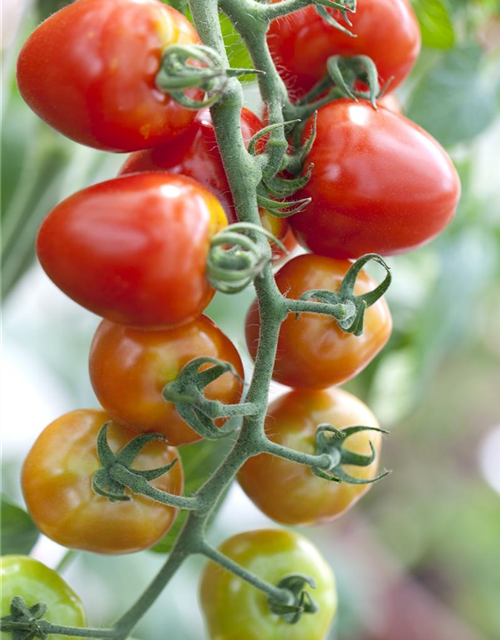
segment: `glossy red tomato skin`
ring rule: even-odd
[[[223,207],[230,223],[237,222],[237,217],[233,200],[217,143],[214,129],[209,110],[205,109],[197,113],[195,120],[186,132],[168,143],[157,148],[139,151],[132,154],[127,158],[120,171],[120,175],[137,172],[158,171],[166,171],[173,174],[181,174],[196,180],[205,187],[213,192]],[[242,136],[247,146],[252,136],[262,128],[262,124],[259,118],[248,109],[243,107],[240,120]]]
[[[238,473],[238,481],[255,505],[269,517],[280,523],[293,526],[308,526],[326,524],[335,520],[353,506],[371,488],[371,484],[336,483],[316,477],[309,467],[266,454],[261,454],[249,459]],[[274,442],[301,452],[312,454],[316,453],[315,438],[317,427],[324,422],[338,429],[360,425],[379,428],[377,420],[365,404],[352,395],[338,388],[321,390],[293,390],[276,399],[268,408],[265,425],[266,436]],[[376,459],[366,467],[346,465],[343,470],[358,479],[370,480],[377,476],[382,438],[380,432],[365,431],[352,435],[346,442],[346,449],[362,455],[371,455],[370,440],[376,451]]]
[[[314,163],[314,169],[310,181],[296,197],[312,197],[312,203],[303,211],[292,217],[291,226],[300,244],[315,253],[336,258],[355,258],[373,252],[383,255],[392,255],[410,251],[430,241],[446,227],[453,218],[460,196],[460,179],[448,155],[435,139],[417,125],[405,118],[384,108],[374,110],[368,102],[357,103],[342,99],[319,110],[317,122],[317,139],[306,161]]]
[[[183,421],[176,411],[174,405],[164,400],[160,392],[166,384],[176,379],[183,366],[193,359],[202,356],[209,356],[231,363],[242,378],[240,379],[228,372],[206,387],[205,394],[207,398],[225,403],[239,403],[243,387],[243,366],[239,355],[233,344],[209,318],[201,316],[192,322],[175,328],[151,332],[131,328],[105,321],[100,324],[93,340],[90,353],[90,377],[95,393],[105,410],[117,421],[139,432],[154,432],[164,434],[172,445],[178,446],[198,441],[202,438]],[[223,423],[217,420],[219,426]]]
[[[308,7],[287,16],[271,22],[267,37],[271,53],[281,75],[290,88],[299,96],[309,90],[326,75],[326,62],[329,57],[335,55],[349,56],[366,55],[376,63],[382,85],[392,77],[390,87],[393,91],[408,75],[420,53],[421,40],[418,21],[408,0],[358,0],[356,14],[348,14],[353,26],[348,29],[357,36],[351,37],[328,24],[319,16],[314,7]],[[331,10],[337,21],[346,26],[338,12]]]
[[[159,542],[173,524],[178,510],[140,495],[132,495],[132,500],[124,502],[112,502],[92,490],[92,476],[101,467],[97,457],[96,438],[101,428],[110,418],[105,412],[98,410],[77,410],[64,415],[54,421],[41,433],[28,454],[22,470],[22,485],[24,497],[31,516],[42,533],[64,546],[109,555],[136,552],[150,547]],[[136,458],[133,466],[137,469],[151,469],[170,464],[178,455],[178,451],[161,440],[147,444]],[[176,495],[182,494],[183,486],[182,466],[179,461],[168,473],[153,481],[152,486]],[[115,454],[137,434],[111,421],[108,427],[108,441]]]
[[[156,88],[155,81],[164,49],[171,44],[197,44],[199,39],[194,29],[182,14],[156,0],[80,0],[65,7],[51,16],[33,32],[20,52],[17,70],[18,87],[24,99],[37,115],[66,136],[80,143],[103,150],[120,152],[146,148],[161,144],[187,129],[196,113],[183,107]]]
[[[321,314],[302,313],[297,320],[294,314],[289,314],[281,326],[273,374],[273,379],[290,387],[304,389],[321,389],[346,382],[366,367],[388,341],[392,328],[392,320],[386,301],[382,298],[366,310],[363,335],[359,337],[343,332],[332,318]],[[351,265],[349,261],[341,261],[316,255],[308,254],[292,258],[278,271],[275,277],[278,288],[287,298],[299,299],[306,291],[315,289],[338,290],[345,274]],[[250,307],[246,320],[246,341],[251,355],[255,360],[259,339],[260,319],[257,300]],[[355,289],[356,296],[375,289],[376,283],[364,272],[360,272]]]
[[[75,301],[98,315],[119,323],[148,328],[159,328],[188,322],[199,315],[215,294],[206,278],[206,264],[211,238],[228,223],[222,208],[212,193],[189,178],[159,173],[145,173],[124,176],[89,187],[71,196],[55,207],[42,224],[37,241],[37,254],[44,269],[57,286]]]
[[[120,175],[136,172],[159,171],[184,175],[194,179],[213,192],[223,207],[230,224],[238,221],[233,199],[217,144],[215,132],[209,110],[205,109],[198,113],[193,123],[187,132],[161,147],[135,152],[128,157],[120,171]],[[261,209],[261,221],[264,227],[284,243],[290,252],[297,244],[287,220],[274,217]],[[259,118],[250,109],[242,108],[240,121],[242,137],[246,146],[263,125]],[[273,243],[273,262],[280,262],[286,255],[282,249]]]

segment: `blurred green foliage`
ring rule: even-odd
[[[500,150],[500,5],[498,0],[415,0],[414,5],[421,25],[424,49],[411,78],[398,92],[406,115],[421,125],[447,147],[460,173],[463,193],[456,220],[438,240],[414,253],[392,259],[394,282],[388,296],[395,323],[393,338],[380,356],[348,387],[367,401],[391,434],[386,443],[383,463],[396,472],[367,496],[356,512],[362,513],[391,558],[440,602],[488,638],[496,640],[500,626],[500,499],[480,474],[478,444],[493,425],[500,423],[498,408],[500,297],[500,187],[498,177]],[[124,157],[105,154],[73,144],[39,121],[20,99],[13,76],[16,51],[34,25],[65,1],[41,0],[22,23],[17,40],[4,57],[4,96],[2,118],[2,252],[4,297],[12,293],[33,262],[34,235],[44,215],[64,196],[92,183],[114,176]],[[92,397],[87,379],[83,375],[93,323],[62,316],[47,318],[36,326],[26,317],[12,329],[12,334],[45,359],[49,367],[63,382],[78,405]],[[363,602],[363,574],[343,571],[343,543],[336,523],[323,536],[338,547],[332,551],[333,564],[340,567],[341,611],[337,627],[341,640],[370,638]],[[253,295],[251,289],[233,298],[217,295],[208,311],[244,351],[242,328],[245,312]],[[196,489],[223,454],[219,444],[205,443],[182,449],[189,491]],[[227,19],[221,19],[233,67],[251,67],[249,55]],[[177,640],[193,640],[198,637],[178,598],[169,630]],[[144,637],[153,637],[164,615],[163,606],[140,626]],[[101,571],[102,560],[87,556],[82,562],[92,580]],[[8,516],[25,527],[30,540],[27,518],[9,507]],[[124,581],[128,565],[120,572],[108,558],[109,574]],[[168,536],[156,551],[166,552],[173,539]],[[359,557],[368,565],[372,560],[366,550],[359,549]],[[119,600],[113,604],[117,612],[124,608]],[[54,348],[54,331],[60,346]]]

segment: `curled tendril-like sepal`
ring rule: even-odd
[[[272,612],[279,616],[289,624],[295,624],[300,621],[303,614],[315,614],[318,610],[318,606],[308,590],[306,590],[306,585],[315,590],[316,586],[314,578],[301,574],[290,574],[282,579],[277,586],[282,589],[287,591],[290,595],[289,601],[285,602],[276,600],[271,597],[268,600],[268,605]]]
[[[351,37],[357,37],[356,34],[350,31],[336,20],[333,15],[332,16],[324,6],[316,6],[315,8],[317,12],[325,22],[327,22],[329,25]],[[351,27],[351,24],[347,17],[346,12],[353,12],[353,10],[344,5],[340,9],[342,15],[347,24]]]
[[[40,640],[47,640],[48,634],[43,630],[38,622],[47,613],[48,607],[44,602],[38,602],[29,608],[21,596],[14,596],[10,603],[10,607],[11,615],[5,616],[1,618],[2,624],[2,631],[11,632],[13,640],[32,640],[37,637]],[[11,631],[9,628],[9,623],[19,623],[23,625],[22,628],[13,627]]]
[[[287,254],[289,253],[284,244],[268,231],[262,227],[251,223],[236,223],[226,228],[215,236],[212,240],[207,261],[207,279],[214,288],[224,293],[232,294],[241,291],[257,277],[271,260],[270,252],[264,247],[246,234],[251,233],[264,235]]]
[[[376,303],[385,293],[389,287],[392,279],[389,266],[378,254],[367,254],[354,262],[346,274],[338,291],[320,290],[311,290],[304,293],[300,300],[306,302],[314,300],[319,303],[317,312],[329,315],[335,318],[340,328],[345,332],[359,336],[363,334],[364,317],[366,309]],[[386,271],[386,275],[383,281],[373,290],[365,294],[355,295],[354,290],[358,276],[365,264],[372,260],[381,265]],[[304,310],[310,312],[315,312],[314,302]],[[345,309],[344,317],[340,317],[338,313],[339,306]],[[331,313],[325,308],[325,304],[331,307]],[[301,312],[300,303],[296,313]]]
[[[125,494],[126,485],[118,481],[112,477],[112,471],[117,465],[125,468],[135,478],[139,478],[149,482],[158,478],[169,472],[177,462],[177,459],[167,465],[153,469],[145,470],[138,470],[130,467],[138,455],[146,445],[155,440],[168,440],[161,434],[148,433],[140,435],[133,439],[116,454],[111,449],[108,442],[108,429],[109,423],[105,423],[97,436],[97,452],[101,467],[94,475],[92,479],[92,485],[94,492],[114,502],[131,500],[130,496]]]
[[[330,57],[327,62],[327,67],[328,73],[339,89],[348,97],[357,101],[358,97],[366,98],[370,100],[374,108],[377,108],[376,99],[379,95],[381,90],[378,79],[378,72],[375,64],[372,59],[364,55],[345,57],[338,55]],[[368,91],[361,91],[354,88],[358,80],[364,83],[369,87]]]
[[[221,96],[227,85],[228,78],[251,74],[263,74],[262,70],[226,68],[220,55],[213,49],[204,45],[171,45],[164,50],[160,69],[156,77],[156,85],[159,90],[166,92],[175,100],[185,108],[197,110],[214,104]],[[201,100],[194,99],[185,93],[187,89],[199,88],[205,93],[205,97]]]
[[[225,373],[230,373],[241,380],[241,376],[231,364],[215,358],[207,357],[200,357],[190,361],[181,371],[176,380],[167,384],[162,391],[163,396],[166,401],[174,403],[178,413],[186,423],[205,439],[214,440],[221,439],[234,432],[234,428],[229,422],[221,428],[217,428],[214,423],[215,419],[246,415],[252,412],[254,406],[244,403],[227,405],[215,400],[210,400],[203,395],[205,387]],[[213,365],[207,369],[200,371],[200,367],[207,364]]]
[[[263,208],[271,215],[278,218],[287,218],[301,211],[312,202],[312,198],[305,198],[297,200],[290,200],[280,201],[269,198],[265,189],[262,184],[258,186],[257,195],[258,204]]]
[[[328,424],[320,424],[317,429],[315,438],[317,455],[327,454],[331,459],[331,464],[328,469],[312,468],[313,473],[323,479],[335,482],[345,482],[358,485],[375,483],[390,473],[390,471],[385,470],[374,478],[370,479],[357,478],[349,474],[343,469],[344,465],[367,467],[375,461],[377,454],[373,443],[369,441],[371,451],[369,455],[358,454],[344,447],[349,437],[357,433],[365,431],[373,431],[385,434],[389,433],[381,428],[359,425],[353,426],[340,430]]]

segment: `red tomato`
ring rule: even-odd
[[[36,440],[25,461],[22,474],[22,486],[26,504],[35,523],[44,534],[64,546],[104,554],[117,554],[135,552],[153,546],[166,534],[176,518],[178,510],[141,495],[133,495],[130,501],[111,502],[93,491],[92,479],[100,464],[97,456],[96,439],[101,427],[111,419],[101,410],[78,410],[64,415],[50,424]],[[139,470],[153,469],[170,464],[179,455],[175,448],[167,446],[164,441],[155,441],[146,445],[134,461],[133,467]],[[168,473],[150,483],[155,487],[169,493],[181,496],[183,488],[182,468],[179,461]],[[115,454],[134,437],[134,433],[112,422],[108,429],[108,441]]]
[[[32,33],[22,49],[18,60],[17,77],[21,95],[37,115],[63,134],[80,143],[108,151],[129,151],[160,145],[184,131],[196,114],[176,103],[169,95],[158,90],[155,85],[164,49],[173,44],[197,44],[199,39],[193,27],[181,13],[157,0],[79,0],[54,13]]]
[[[336,55],[348,56],[366,55],[376,63],[382,85],[391,78],[391,91],[402,82],[409,73],[420,51],[421,40],[418,21],[408,0],[358,0],[356,14],[347,14],[353,26],[348,29],[357,36],[353,38],[330,25],[316,12],[315,7],[308,7],[282,18],[272,21],[267,36],[270,50],[280,73],[291,89],[302,95],[326,75],[326,63],[329,57]],[[338,11],[328,10],[340,24],[347,26]]]
[[[192,322],[181,327],[152,332],[142,331],[105,321],[100,324],[93,341],[90,354],[90,376],[94,390],[101,404],[114,419],[141,432],[155,432],[164,434],[170,443],[177,446],[201,440],[200,436],[179,417],[174,404],[164,401],[161,391],[166,384],[176,379],[183,366],[195,358],[205,356],[217,358],[232,364],[243,379],[243,368],[239,354],[232,343],[209,318],[202,316]],[[226,403],[238,403],[241,397],[243,385],[242,381],[228,372],[207,386],[205,392],[206,398]],[[218,420],[216,424],[221,425],[223,421]]]
[[[215,194],[222,205],[231,224],[238,221],[231,192],[217,144],[215,133],[209,110],[205,109],[198,113],[193,123],[187,132],[161,147],[136,152],[130,155],[121,168],[120,174],[149,171],[165,171],[175,174],[181,174],[195,179]],[[287,220],[274,217],[262,210],[261,219],[263,226],[284,243],[288,250],[293,249],[296,243]],[[262,128],[262,122],[254,113],[243,107],[241,114],[241,131],[245,144]],[[273,257],[276,262],[284,257],[284,252],[277,246],[273,244]]]
[[[187,322],[198,316],[208,304],[215,293],[206,280],[206,262],[211,238],[227,224],[226,216],[214,195],[195,181],[185,177],[158,173],[143,173],[124,176],[89,187],[71,196],[55,207],[42,224],[37,241],[37,253],[43,268],[59,288],[81,305],[101,316],[120,323],[151,328],[175,325]]]
[[[395,94],[390,93],[383,96],[383,97],[377,100],[377,104],[399,115],[404,115],[403,109],[401,104],[398,98]]]
[[[372,484],[351,484],[347,482],[337,483],[317,477],[308,467],[267,454],[261,454],[249,459],[238,473],[238,481],[251,500],[270,518],[287,525],[316,525],[331,522],[355,504],[370,488]],[[323,390],[294,390],[280,397],[270,405],[266,416],[265,429],[267,437],[276,443],[294,450],[310,454],[316,453],[315,438],[317,427],[323,422],[341,430],[347,427],[360,425],[378,428],[377,420],[365,404],[352,395],[340,389],[332,388]],[[376,477],[382,440],[381,433],[374,431],[363,431],[352,435],[345,441],[345,449],[368,457],[371,453],[370,440],[377,453],[377,458],[366,467],[347,465],[342,467],[348,474],[362,480],[370,480]]]
[[[357,103],[343,98],[319,110],[317,121],[317,138],[305,164],[314,163],[312,177],[304,189],[297,193],[296,197],[312,197],[312,202],[305,210],[291,217],[291,225],[300,244],[315,253],[337,258],[356,258],[371,252],[388,255],[410,251],[429,241],[444,229],[453,217],[460,197],[460,183],[458,175],[448,155],[435,139],[414,123],[384,108],[375,109],[367,102]]]
[[[296,319],[295,314],[290,314],[281,326],[273,375],[273,379],[290,387],[319,389],[342,383],[350,379],[367,366],[389,339],[392,327],[392,320],[386,301],[382,298],[366,310],[363,334],[359,337],[343,332],[331,317],[314,313],[303,313]],[[307,291],[315,289],[337,291],[351,263],[309,254],[296,257],[287,262],[276,274],[276,283],[282,294],[291,299],[298,299]],[[251,356],[255,358],[259,341],[260,319],[257,300],[250,307],[246,321],[246,340]],[[376,288],[376,284],[363,270],[356,281],[355,294],[361,295]]]

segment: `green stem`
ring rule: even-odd
[[[346,320],[352,317],[353,313],[349,314],[348,308],[345,303],[332,304],[324,303],[311,300],[307,300],[287,299],[287,307],[289,312],[302,313],[314,313],[332,316],[339,320]]]
[[[112,479],[117,481],[121,484],[130,488],[133,493],[147,496],[156,501],[166,505],[181,509],[194,510],[198,508],[198,501],[193,497],[179,496],[167,493],[154,487],[144,478],[138,476],[121,464],[116,464],[109,470],[109,474]]]
[[[266,440],[264,447],[265,452],[280,458],[284,459],[313,468],[318,468],[327,470],[336,465],[340,459],[340,454],[334,457],[329,454],[309,454],[299,451],[294,450],[271,441],[272,440]]]
[[[109,638],[114,639],[118,638],[118,631],[114,628],[104,629],[84,627],[83,628],[75,627],[70,627],[53,624],[45,620],[37,620],[37,625],[39,629],[48,635],[62,635],[86,638],[98,638],[105,639]],[[5,621],[1,621],[0,626],[2,632],[24,631],[29,632],[32,628],[32,623],[28,622]]]
[[[236,575],[261,591],[265,593],[274,600],[286,604],[290,602],[290,593],[286,590],[275,586],[263,580],[220,552],[209,544],[205,544],[202,549],[201,553],[227,570]]]
[[[79,552],[70,548],[63,556],[55,568],[55,571],[61,575],[72,563],[76,558],[79,554]]]

